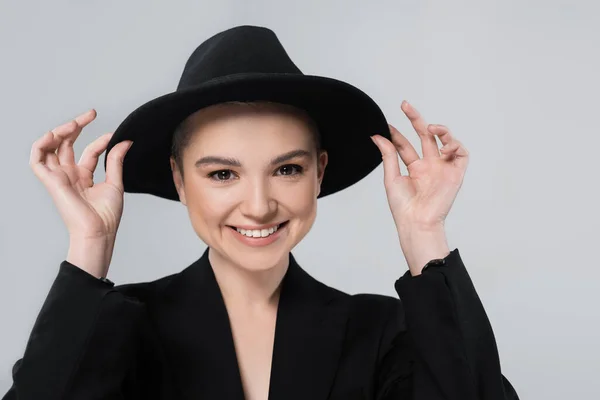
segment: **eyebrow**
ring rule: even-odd
[[[207,165],[216,164],[229,166],[236,167],[240,167],[242,166],[241,162],[237,159],[228,157],[212,156],[206,156],[199,159],[195,162],[195,166],[198,167],[203,165]],[[271,166],[285,162],[295,158],[302,157],[310,158],[313,156],[308,150],[299,149],[288,152],[276,157],[269,162]]]

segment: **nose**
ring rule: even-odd
[[[259,223],[269,223],[275,215],[277,210],[277,201],[272,197],[269,183],[262,180],[256,180],[249,184],[247,188],[245,188],[246,193],[240,208],[243,215],[250,219]]]

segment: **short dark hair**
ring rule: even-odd
[[[278,108],[291,112],[302,117],[309,125],[313,138],[317,154],[321,153],[321,136],[316,122],[309,116],[307,112],[297,107],[285,104],[264,101],[250,102],[231,101],[231,102],[220,103],[219,105],[232,104],[253,107],[258,109],[274,105]],[[187,118],[175,128],[172,139],[171,154],[183,178],[183,152],[188,146],[193,132],[190,128]]]

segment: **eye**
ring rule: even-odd
[[[219,171],[215,171],[208,174],[208,177],[214,180],[221,182],[225,182],[231,180],[233,177],[233,171],[229,170],[217,170]]]
[[[288,164],[282,166],[278,168],[277,172],[281,175],[285,176],[296,175],[300,174],[303,172],[303,168],[299,165],[293,164]]]

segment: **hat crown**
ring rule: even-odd
[[[323,179],[319,198],[344,189],[359,181],[381,163],[381,154],[368,138],[374,134],[380,134],[391,140],[388,124],[380,108],[368,95],[352,85],[332,78],[303,74],[290,59],[274,32],[266,28],[246,25],[237,27],[218,33],[202,43],[194,50],[185,65],[177,90],[152,99],[135,109],[116,129],[107,146],[105,154],[109,154],[114,146],[125,140],[132,140],[135,144],[128,152],[123,161],[123,181],[125,193],[147,193],[173,200],[179,200],[179,195],[174,183],[170,162],[173,134],[177,126],[188,116],[201,109],[217,104],[234,101],[266,101],[291,105],[306,111],[317,124],[321,137],[321,145],[329,154],[327,172]],[[106,171],[108,157],[104,158],[104,167]]]
[[[294,64],[274,32],[268,28],[244,25],[232,28],[216,34],[199,45],[190,56],[186,63],[177,88],[179,90],[195,86],[216,78],[221,78],[231,75],[247,73],[281,73],[302,74],[298,67]]]

